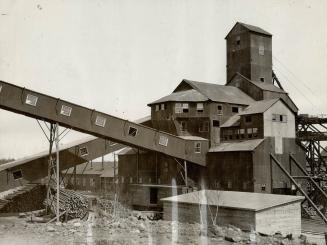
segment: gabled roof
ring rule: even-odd
[[[257,211],[265,210],[274,207],[301,201],[305,198],[302,196],[281,195],[273,194],[256,193],[244,192],[228,191],[208,190],[203,190],[180,195],[170,197],[161,199],[161,201],[168,202],[173,202],[198,205],[200,204],[205,205],[218,205],[219,207],[237,209]]]
[[[226,36],[225,39],[227,38],[232,31],[237,25],[241,25],[242,26],[251,32],[256,33],[257,33],[267,36],[272,36],[272,34],[259,27],[252,25],[246,24],[241,22],[237,22],[229,32]]]
[[[279,98],[276,98],[268,100],[263,100],[257,101],[251,104],[238,114],[239,115],[247,115],[252,114],[263,113],[266,111],[271,107],[278,101],[280,100],[283,101]]]
[[[181,91],[186,91],[190,89],[193,89],[197,91],[212,101],[219,102],[229,103],[233,104],[248,105],[254,101],[252,98],[239,89],[235,87],[208,83],[193,81],[184,79],[177,87],[174,91],[174,93],[183,90]],[[182,87],[186,88],[186,85],[189,89],[179,89]]]
[[[256,149],[264,140],[265,139],[251,139],[253,140],[249,140],[234,142],[228,142],[222,143],[217,146],[211,148],[210,147],[209,152],[215,153],[213,152],[226,152],[245,151],[252,151]]]
[[[114,163],[112,162],[104,162],[103,165],[103,169],[102,166],[102,162],[93,162],[92,164],[88,162],[81,164],[76,166],[76,174],[81,175],[100,175],[106,174],[106,177],[114,177],[114,171],[113,173]],[[74,170],[74,167],[73,167],[66,170],[61,171],[65,174],[67,170],[67,174],[73,174]],[[111,174],[112,176],[109,175]]]
[[[161,98],[160,99],[148,104],[149,105],[167,102],[203,102],[208,101],[208,97],[205,96],[196,90],[195,89],[191,89],[189,90],[174,92],[171,94],[167,96],[165,96]]]
[[[261,89],[265,91],[268,91],[282,93],[287,94],[287,92],[271,83],[259,82],[253,81],[244,76],[238,72],[236,72],[234,76],[228,81],[226,85],[228,85],[236,76],[240,76],[246,80],[250,83]]]
[[[234,114],[236,115],[231,116],[227,121],[220,126],[222,128],[235,126],[239,126],[240,124],[239,119],[240,121],[240,115],[238,114]]]

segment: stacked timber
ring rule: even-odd
[[[60,189],[59,196],[59,210],[60,214],[65,213],[65,217],[69,219],[81,218],[85,217],[88,212],[88,201],[86,197],[74,191],[65,189]],[[46,200],[46,202],[51,209],[52,213],[56,213],[57,209],[57,197],[56,193],[53,193],[50,198]]]

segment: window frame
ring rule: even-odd
[[[217,107],[217,115],[223,115],[223,105],[222,104],[218,104]],[[221,107],[221,109],[218,108]]]
[[[189,103],[182,103],[182,113],[188,113],[189,111]]]
[[[194,143],[194,153],[199,154],[201,153],[201,142],[197,141],[195,142]]]
[[[198,102],[196,105],[196,109],[198,113],[203,113],[204,111],[204,103],[202,102]],[[203,105],[201,106],[200,107],[199,109],[199,104],[200,105]]]
[[[38,100],[38,96],[32,94],[28,94],[26,95],[25,104],[36,107],[37,105]]]
[[[239,107],[237,106],[232,106],[231,109],[232,113],[239,113]],[[234,109],[237,109],[237,112],[234,111]]]

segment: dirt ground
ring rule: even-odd
[[[101,245],[122,244],[126,245],[135,244],[206,244],[231,244],[235,242],[242,244],[303,244],[304,241],[297,238],[293,240],[289,240],[278,235],[274,237],[265,237],[258,234],[241,232],[237,227],[210,227],[206,229],[199,224],[185,224],[160,220],[156,221],[152,221],[147,219],[141,219],[135,215],[131,215],[125,218],[111,219],[105,217],[97,218],[93,212],[87,221],[76,220],[72,220],[66,223],[54,223],[50,224],[40,223],[32,223],[28,222],[29,218],[7,217],[0,217],[0,244],[9,245],[25,244],[23,245],[54,244],[92,244]]]

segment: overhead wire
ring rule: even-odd
[[[292,78],[291,80],[287,75],[283,73],[281,68],[280,70],[277,66],[274,66],[274,68],[275,72],[277,68],[277,73],[278,73],[284,77],[286,81],[290,83],[308,102],[316,109],[318,113],[320,112],[319,108],[306,96],[296,84],[292,82]],[[280,61],[277,57],[273,56],[273,59],[277,61],[284,69],[298,81],[303,84],[305,88],[307,88],[315,97],[315,93],[299,78],[284,64]]]
[[[293,72],[282,62],[276,57],[276,56],[272,55],[273,59],[274,59],[288,72],[296,79],[307,89],[314,95],[316,95],[314,91],[309,87],[308,87],[304,81],[303,81]]]
[[[287,82],[293,86],[303,97],[305,99],[318,111],[316,112],[319,112],[319,108],[302,92],[291,80],[287,75],[286,75],[279,69],[275,66],[274,68],[275,72],[282,76],[285,80]]]

